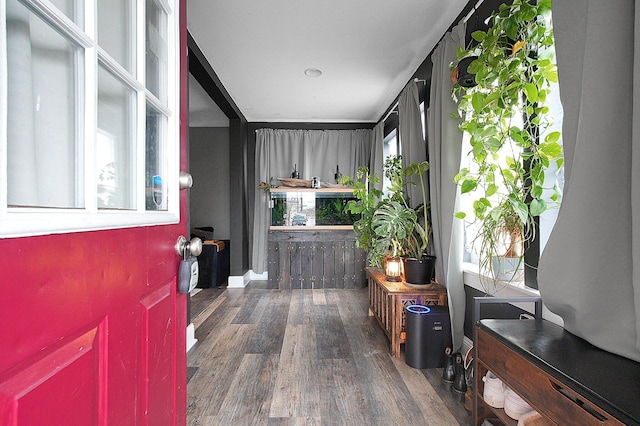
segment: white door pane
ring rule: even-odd
[[[134,37],[135,33],[133,16],[135,3],[128,0],[100,0],[97,2],[98,10],[98,43],[108,54],[133,75],[135,75],[135,42]]]
[[[121,209],[135,209],[135,169],[134,165],[135,129],[133,123],[135,115],[135,92],[103,68],[99,66],[98,75],[98,129],[95,148],[98,208]]]
[[[146,147],[145,170],[146,210],[167,210],[166,157],[165,141],[166,117],[152,108],[151,106],[147,105],[146,122]]]
[[[82,95],[84,81],[83,66],[83,50],[55,31],[15,0],[7,0],[7,85],[8,89],[7,144],[8,166],[7,170],[8,202],[9,206],[62,207],[84,207],[83,192],[82,149],[78,142],[82,125],[77,106]]]
[[[80,28],[84,28],[84,17],[83,0],[50,0],[60,11],[70,19],[76,23]],[[102,0],[98,0],[98,3],[102,2],[103,3],[106,1]]]
[[[167,17],[163,9],[153,0],[146,0],[146,26],[145,30],[146,42],[146,87],[162,102],[166,105],[167,99],[167,71],[168,67],[167,60]]]

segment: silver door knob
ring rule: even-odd
[[[193,180],[192,175],[186,172],[182,171],[180,171],[179,178],[179,188],[182,190],[191,188],[193,184]]]
[[[179,236],[177,241],[175,247],[176,252],[179,257],[184,258],[187,253],[189,253],[194,256],[197,256],[201,254],[203,245],[201,239],[197,237],[192,238],[189,242],[183,235]]]

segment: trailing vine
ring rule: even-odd
[[[536,3],[514,0],[511,5],[502,4],[490,19],[490,28],[486,31],[475,31],[472,35],[475,44],[469,49],[458,49],[458,60],[473,58],[468,67],[468,72],[475,75],[475,87],[462,87],[457,81],[456,68],[451,78],[455,81],[451,96],[459,103],[459,115],[465,118],[459,128],[469,135],[471,149],[468,153],[472,166],[462,168],[455,178],[463,193],[474,193],[473,214],[481,227],[476,240],[479,247],[481,273],[490,276],[495,284],[497,277],[492,258],[509,254],[522,260],[522,246],[526,247],[535,237],[534,219],[545,211],[560,204],[560,187],[545,182],[546,173],[552,165],[560,169],[564,163],[559,131],[549,131],[552,121],[547,103],[552,84],[558,81],[556,64],[554,58],[554,40],[550,17],[551,0],[540,0]],[[467,214],[458,211],[455,216],[463,220]]]

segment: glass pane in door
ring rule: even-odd
[[[98,74],[98,129],[95,148],[98,208],[121,209],[135,209],[135,168],[134,164],[135,130],[134,122],[136,93],[104,68],[99,67]]]
[[[116,0],[106,1],[102,0],[97,2],[98,12],[98,43],[108,54],[133,75],[135,74],[135,56],[134,52],[135,44],[135,32],[134,9],[135,3],[130,0]]]
[[[9,206],[75,208],[84,207],[84,175],[81,167],[84,155],[80,142],[83,126],[79,106],[83,98],[84,72],[84,51],[76,45],[53,29],[15,0],[8,0],[6,5],[7,21],[6,33],[7,85],[7,199]]]
[[[166,117],[149,105],[147,105],[146,124],[146,147],[145,170],[145,180],[146,210],[167,210],[167,187],[166,174],[167,160],[165,144],[166,124]]]
[[[146,87],[152,93],[162,102],[166,105],[167,99],[167,72],[168,68],[167,59],[167,16],[163,9],[157,4],[155,0],[146,0],[146,26],[145,30],[146,40]]]
[[[84,29],[84,17],[83,0],[50,0],[59,10],[80,27]]]

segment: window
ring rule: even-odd
[[[424,102],[425,101],[421,102],[419,107],[420,111],[421,123],[423,134],[423,140],[426,141],[427,139],[426,131],[425,114],[425,104]]]
[[[114,0],[108,1],[76,0],[7,0],[4,6],[4,30],[0,35],[1,46],[5,46],[0,64],[0,108],[3,125],[7,130],[0,141],[2,194],[0,201],[0,236],[13,236],[177,222],[179,209],[178,191],[179,141],[178,103],[179,99],[178,38],[177,2],[173,0]]]
[[[473,202],[475,195],[468,193],[460,195],[460,211],[467,213],[464,228],[464,254],[463,261],[477,266],[479,262],[477,249],[474,245],[475,238],[479,231],[479,225],[473,221]],[[539,246],[537,252],[538,258],[542,252],[557,218],[558,209],[548,209],[539,216],[539,229],[536,239]],[[547,133],[561,130],[563,113],[562,106],[560,102],[558,84],[552,84],[551,92],[547,99],[550,115],[555,118],[553,125],[547,129]],[[557,170],[551,167],[545,176],[546,187],[550,188],[557,184],[562,189],[564,182],[564,169]],[[463,154],[470,151],[469,135],[464,132],[462,149],[463,155],[463,162],[460,167],[472,167],[469,157]],[[526,285],[537,289],[537,279],[527,280]],[[530,266],[537,267],[537,259],[532,263],[526,258],[525,262]],[[500,153],[503,160],[506,155],[514,156],[513,153],[505,153]],[[513,284],[524,286],[524,280],[518,284],[517,279]],[[553,191],[546,189],[549,198]],[[539,137],[544,140],[545,133]]]
[[[399,139],[397,136],[397,128],[395,128],[383,139],[383,155],[385,162],[388,157],[392,156],[396,156],[400,154],[400,146]],[[390,185],[389,179],[383,174],[382,178],[383,182],[383,192],[385,197],[388,196],[388,189]]]
[[[461,209],[472,222],[465,222],[465,261],[477,264],[481,279],[489,277],[489,281],[521,281],[521,286],[537,288],[537,265],[556,218],[564,179],[562,167],[561,148],[562,109],[555,70],[549,3],[516,2],[511,10],[509,4],[501,5],[497,16],[484,21],[490,24],[488,31],[471,29],[472,42],[469,50],[460,52],[459,57],[478,57],[469,67],[469,71],[475,73],[477,85],[465,92],[461,105],[472,119],[465,123],[462,171],[457,177],[461,185]],[[506,261],[523,255],[524,248],[524,271],[519,270],[523,263]],[[504,55],[506,38],[516,41],[509,45],[510,55]],[[535,81],[527,81],[528,75]],[[492,293],[499,287],[491,287]]]

